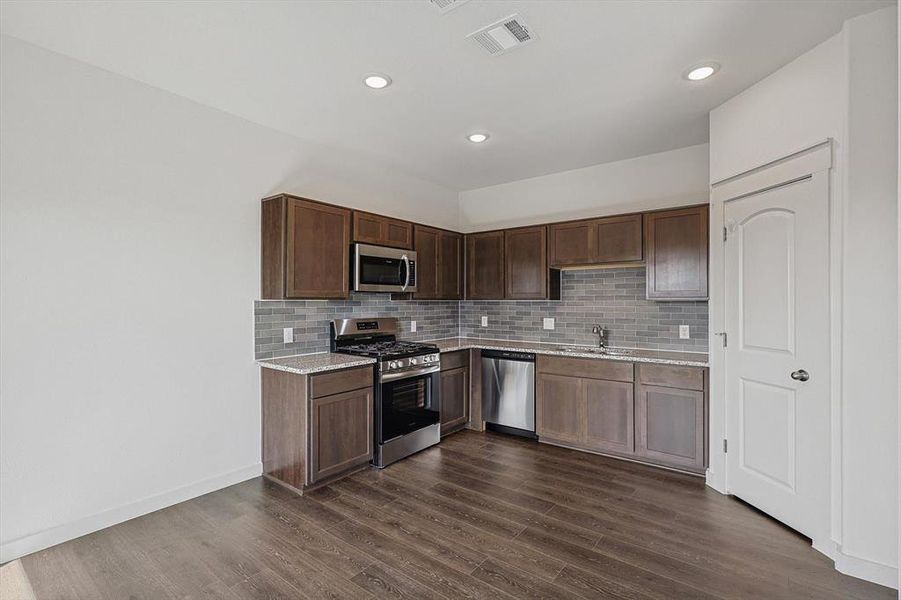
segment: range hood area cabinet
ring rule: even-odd
[[[414,228],[414,248],[417,254],[417,292],[413,293],[413,299],[461,300],[463,296],[462,265],[463,245],[463,235],[453,232],[416,224]]]
[[[547,226],[541,225],[466,235],[466,299],[560,299],[560,270],[549,268],[547,258]]]
[[[353,215],[353,242],[407,249],[413,249],[413,223],[380,215],[354,210]]]
[[[349,280],[351,232],[351,210],[344,208],[290,195],[280,195],[262,200],[261,230],[261,299],[346,299],[349,295]]]

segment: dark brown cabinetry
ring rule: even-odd
[[[262,299],[329,298],[347,298],[349,291],[350,210],[287,195],[262,200],[261,295]]]
[[[440,421],[441,425],[441,435],[443,436],[463,428],[469,420],[470,388],[469,353],[468,349],[459,351],[442,354],[441,359]]]
[[[544,441],[568,443],[586,449],[627,453],[633,452],[634,446],[633,369],[631,363],[612,363],[588,359],[573,359],[539,356],[537,363],[537,433]],[[600,376],[609,379],[595,379]]]
[[[466,299],[560,299],[560,271],[547,268],[547,226],[539,226],[466,235]]]
[[[423,226],[414,225],[414,245],[417,255],[417,292],[412,295],[417,299],[433,299],[456,300],[462,299],[462,235],[452,232]]]
[[[261,369],[262,427],[263,468],[265,476],[299,492],[307,488],[340,476],[368,463],[372,458],[373,438],[373,367],[367,366],[313,375],[302,375],[265,368]]]
[[[536,430],[540,441],[587,450],[624,456],[661,465],[702,473],[706,465],[706,371],[701,368],[547,356],[539,356],[537,361]]]
[[[681,209],[649,213],[645,215],[645,226],[647,298],[654,300],[705,300],[708,296],[708,205]]]
[[[640,262],[643,258],[642,227],[642,214],[635,214],[554,224],[549,225],[549,261],[551,266],[577,266]]]
[[[490,232],[466,235],[466,297],[470,299],[504,299],[504,269],[505,263],[504,256],[505,240],[503,231]]]
[[[313,399],[311,407],[310,436],[310,483],[314,483],[358,465],[370,462],[373,445],[373,396],[372,388],[365,388]]]
[[[504,235],[505,286],[504,297],[508,299],[543,299],[548,297],[548,288],[549,270],[547,264],[547,227],[540,226],[505,230]]]
[[[353,241],[361,243],[409,249],[413,248],[413,225],[409,222],[361,211],[353,211]]]
[[[664,464],[702,472],[705,465],[705,411],[704,372],[698,369],[639,364],[638,368],[637,403],[636,415],[639,435],[637,452],[639,456]]]

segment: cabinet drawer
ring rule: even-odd
[[[440,358],[442,371],[468,366],[469,362],[469,350],[461,350],[452,352],[442,353]]]
[[[639,384],[703,391],[704,387],[704,373],[702,368],[652,364],[643,364],[637,364],[638,378]]]
[[[548,356],[537,356],[537,372],[569,376],[617,381],[630,382],[634,381],[633,370],[633,363],[627,362],[612,361],[601,359],[589,359]]]
[[[373,372],[371,366],[359,367],[310,376],[311,396],[317,398],[362,388],[373,387]]]

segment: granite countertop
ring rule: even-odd
[[[619,355],[601,354],[588,352],[586,346],[574,346],[557,343],[511,341],[464,337],[429,340],[438,346],[441,352],[448,352],[473,348],[482,349],[527,352],[538,354],[630,362],[637,362],[699,367],[709,367],[708,353],[629,349],[629,354]],[[561,346],[587,350],[582,352],[559,350]]]
[[[377,363],[374,358],[324,352],[324,353],[301,355],[279,358],[259,360],[257,362],[261,367],[304,375],[337,370]]]

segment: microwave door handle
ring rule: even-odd
[[[410,279],[410,263],[408,258],[405,253],[401,258],[404,263],[405,267],[405,281],[400,290],[405,291],[409,285]]]

